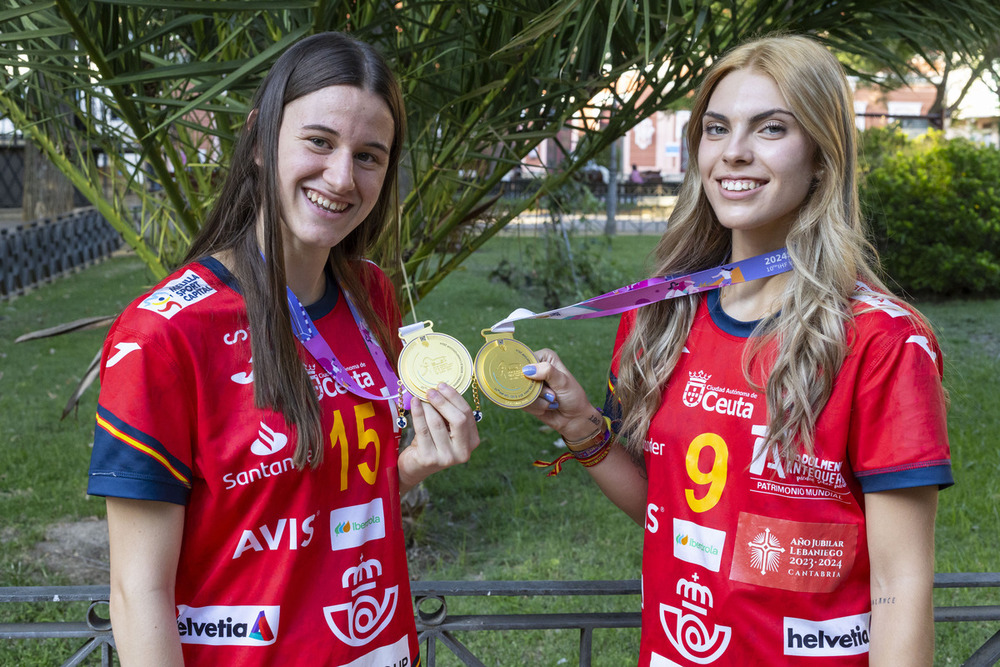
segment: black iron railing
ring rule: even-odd
[[[121,237],[95,208],[89,208],[52,219],[45,219],[20,225],[10,229],[0,229],[0,299],[20,295],[32,287],[93,263],[108,256],[123,245]]]
[[[83,621],[56,621],[9,623],[0,623],[0,640],[30,640],[71,639],[84,640],[79,649],[63,663],[63,667],[74,667],[81,664],[93,653],[100,650],[102,667],[110,667],[114,645],[108,612],[109,586],[54,586],[49,587],[0,587],[0,603],[41,603],[62,604],[82,602],[89,604]]]
[[[447,608],[448,598],[475,596],[479,598],[640,595],[639,580],[618,581],[416,581],[411,584],[416,612],[417,627],[427,667],[435,667],[439,643],[470,667],[482,667],[482,663],[457,635],[464,633],[519,630],[579,630],[580,666],[587,667],[591,664],[593,631],[599,629],[640,627],[639,611],[600,613],[595,612],[451,615]],[[103,666],[110,667],[114,645],[107,611],[109,591],[107,586],[54,587],[0,587],[0,603],[88,603],[83,622],[54,621],[23,623],[0,623],[0,640],[41,640],[61,638],[83,640],[82,646],[62,665],[69,667],[77,665],[99,650]],[[934,622],[1000,622],[1000,604],[973,606],[941,606],[934,609]],[[990,588],[1000,590],[1000,572],[990,573],[945,573],[935,575],[935,588]],[[981,647],[976,647],[963,663],[963,667],[989,667],[1000,662],[1000,632],[999,628]]]

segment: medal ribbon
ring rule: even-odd
[[[520,307],[490,329],[495,332],[514,332],[514,322],[525,319],[560,319],[571,320],[595,318],[622,313],[656,302],[776,275],[789,271],[792,267],[785,248],[780,249],[743,260],[688,274],[646,279],[572,305],[538,313]]]
[[[316,328],[313,321],[302,304],[290,288],[286,286],[286,295],[291,316],[292,329],[298,339],[325,371],[338,383],[357,396],[371,400],[395,400],[399,393],[383,395],[372,394],[361,387],[339,362],[328,344]],[[360,332],[389,392],[398,386],[398,379],[380,346],[368,328],[349,295],[345,290],[341,290]]]

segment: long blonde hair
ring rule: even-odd
[[[779,314],[760,323],[744,350],[744,373],[751,385],[764,387],[769,418],[767,450],[776,442],[784,461],[793,461],[801,447],[811,454],[817,419],[830,396],[836,376],[847,353],[846,338],[852,318],[850,301],[859,280],[883,294],[889,293],[872,269],[878,259],[864,235],[857,192],[857,146],[852,93],[841,66],[829,51],[809,38],[798,36],[767,37],[739,46],[719,60],[707,74],[696,98],[687,131],[690,160],[674,212],[652,256],[653,275],[662,276],[702,269],[726,262],[731,250],[731,234],[716,219],[702,187],[697,154],[702,136],[702,119],[716,85],[727,75],[740,69],[771,76],[802,128],[816,146],[816,180],[789,231],[785,245],[794,268],[781,299]],[[687,296],[644,307],[637,312],[635,327],[621,350],[617,394],[621,401],[623,418],[621,433],[634,455],[639,456],[652,417],[661,404],[663,388],[676,365],[693,322],[699,297]]]

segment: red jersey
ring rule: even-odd
[[[652,419],[643,451],[649,480],[643,559],[643,602],[640,665],[867,665],[871,605],[864,493],[952,482],[941,376],[941,353],[933,336],[898,305],[877,297],[860,297],[846,357],[817,424],[813,455],[802,453],[789,465],[782,461],[775,448],[765,451],[767,417],[765,396],[744,379],[742,353],[755,324],[732,320],[719,308],[717,291],[701,300],[680,360],[665,387],[662,404]],[[635,322],[626,314],[619,329],[606,412],[613,417],[620,406],[614,396],[618,351]]]
[[[178,503],[187,506],[176,583],[177,628],[187,664],[226,665],[300,664],[401,667],[419,662],[399,506],[397,460],[399,435],[391,402],[362,400],[334,382],[300,346],[300,353],[319,398],[327,449],[319,469],[298,470],[291,464],[297,436],[279,413],[254,407],[253,372],[245,304],[230,273],[213,258],[181,268],[127,308],[112,327],[104,346],[96,430],[88,493]],[[306,309],[344,367],[362,387],[375,394],[388,391],[347,305],[330,279],[325,297]],[[393,328],[400,318],[388,280],[371,264],[380,289],[366,297]]]

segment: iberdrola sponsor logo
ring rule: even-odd
[[[332,511],[330,515],[330,527],[331,549],[335,551],[358,547],[367,542],[384,538],[386,533],[385,528],[385,514],[382,499],[377,498],[368,503],[341,508]]]
[[[277,638],[280,613],[280,606],[243,605],[194,607],[178,605],[177,625],[181,642],[189,644],[216,645],[262,646],[273,644]]]
[[[727,533],[674,517],[673,522],[674,546],[673,553],[674,557],[692,564],[700,565],[714,572],[719,572]]]

